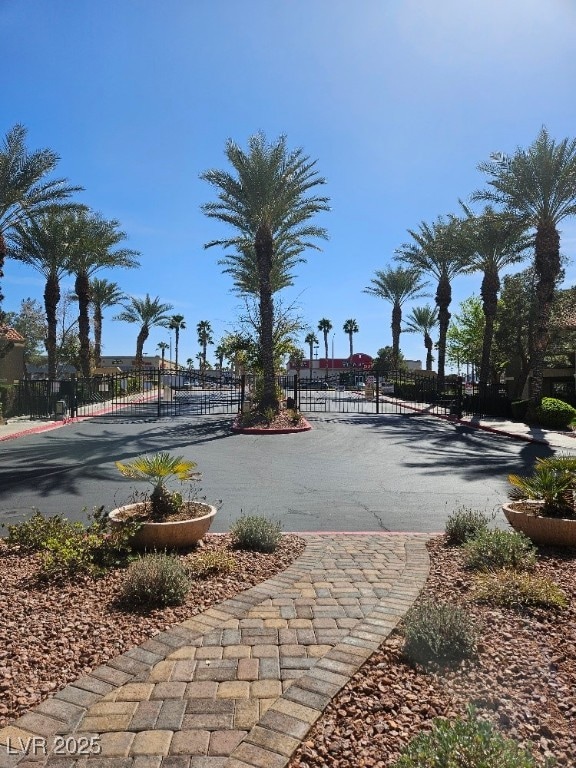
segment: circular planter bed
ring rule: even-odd
[[[153,550],[174,549],[180,549],[192,546],[198,543],[208,531],[217,511],[217,507],[201,502],[184,502],[182,512],[183,519],[175,519],[159,522],[143,521],[133,539],[133,544],[136,548]],[[122,506],[110,512],[109,517],[111,524],[115,526],[121,526],[129,522],[137,521],[150,506],[149,501]],[[190,517],[185,517],[187,508],[191,510]]]
[[[538,512],[542,505],[538,502],[529,503],[524,501],[503,504],[503,511],[507,520],[514,530],[524,533],[529,538],[537,545],[546,545],[568,547],[576,547],[576,519],[571,519],[542,516]]]
[[[295,426],[290,418],[281,413],[269,424],[262,422],[256,423],[253,425],[242,425],[240,417],[236,417],[232,426],[232,431],[237,433],[262,435],[277,434],[289,434],[310,431],[312,428],[310,424],[303,416]]]

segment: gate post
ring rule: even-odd
[[[376,404],[376,412],[378,415],[380,411],[379,408],[380,379],[378,371],[376,372],[375,390]]]
[[[294,376],[293,381],[293,397],[295,405],[295,407],[299,409],[298,396],[298,375],[297,372]]]
[[[244,409],[245,396],[246,376],[245,374],[242,374],[241,379],[240,405],[240,413],[243,413]]]
[[[157,415],[160,419],[161,415],[161,408],[162,392],[161,369],[156,369],[157,383]]]

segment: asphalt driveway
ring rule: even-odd
[[[528,471],[536,456],[551,454],[550,447],[512,440],[423,415],[320,414],[309,417],[313,430],[302,434],[256,436],[231,433],[229,416],[214,416],[142,419],[118,416],[103,416],[55,430],[0,443],[0,522],[12,522],[25,518],[37,507],[46,515],[60,513],[72,519],[86,520],[86,512],[100,503],[110,509],[130,500],[131,491],[145,487],[120,477],[113,461],[129,459],[142,453],[168,449],[195,461],[203,475],[201,495],[209,501],[223,500],[212,531],[226,531],[241,514],[259,514],[281,520],[284,531],[442,531],[448,513],[462,505],[497,513],[497,521],[504,523],[498,508],[506,496],[507,473]]]

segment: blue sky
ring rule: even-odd
[[[296,302],[302,319],[315,331],[319,318],[328,317],[334,326],[334,356],[347,356],[349,344],[341,326],[348,317],[358,321],[355,350],[371,354],[391,342],[389,305],[362,292],[376,273],[390,264],[396,248],[408,240],[407,229],[458,210],[458,201],[485,183],[476,166],[494,151],[509,153],[532,142],[543,124],[556,139],[576,136],[575,59],[576,4],[571,0],[360,0],[77,0],[0,0],[0,31],[5,74],[0,109],[1,135],[17,122],[27,126],[29,149],[49,147],[61,155],[58,174],[85,188],[79,199],[106,217],[118,219],[129,237],[126,246],[142,251],[140,270],[100,272],[135,296],[157,295],[185,317],[187,328],[181,335],[180,360],[197,355],[196,325],[201,320],[210,320],[216,340],[233,328],[242,305],[216,261],[223,253],[202,245],[225,234],[224,226],[203,216],[199,207],[215,195],[199,174],[208,168],[226,168],[224,146],[228,137],[245,147],[249,136],[262,129],[271,140],[284,133],[290,147],[303,147],[325,179],[332,210],[317,217],[331,237],[296,270],[295,287],[284,292],[284,303]],[[18,310],[22,297],[42,298],[42,276],[9,260],[4,271],[5,310]],[[108,309],[103,328],[104,354],[131,355],[135,349],[136,327],[111,321],[116,309]],[[479,289],[480,275],[455,279],[453,306]],[[576,220],[561,225],[563,254],[576,257]],[[408,359],[423,359],[422,339],[403,333],[400,346]],[[144,352],[155,355],[157,342],[169,340],[168,330],[153,328]],[[567,270],[567,285],[576,283],[574,265]]]

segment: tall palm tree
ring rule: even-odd
[[[130,297],[129,303],[124,304],[124,310],[114,319],[126,322],[139,324],[140,328],[137,338],[135,362],[137,368],[142,368],[143,362],[143,347],[149,336],[150,330],[153,326],[167,327],[170,319],[168,312],[174,308],[171,304],[161,302],[158,296],[151,300],[150,294],[146,294],[145,298]]]
[[[161,363],[160,367],[163,372],[165,368],[165,353],[167,349],[168,349],[170,345],[166,342],[162,341],[157,344],[157,348],[161,350]]]
[[[8,252],[8,245],[16,224],[23,224],[31,218],[51,207],[58,205],[63,208],[76,206],[64,202],[71,194],[83,188],[70,186],[66,179],[47,179],[48,174],[52,173],[59,161],[59,155],[48,149],[44,149],[28,152],[25,145],[26,129],[23,125],[17,124],[7,132],[0,150],[0,280],[3,276],[3,264]],[[1,308],[3,296],[0,290],[0,322],[3,314]]]
[[[488,162],[480,164],[479,169],[487,174],[489,189],[476,192],[472,199],[488,201],[500,205],[523,220],[527,226],[535,229],[534,267],[536,275],[536,295],[537,311],[533,344],[531,392],[531,398],[536,404],[541,400],[542,392],[544,359],[550,338],[550,322],[554,292],[561,275],[560,240],[558,225],[563,219],[576,215],[576,140],[566,138],[558,142],[551,138],[544,126],[528,150],[517,149],[513,156],[503,162]]]
[[[451,280],[463,271],[468,264],[470,247],[465,238],[461,220],[452,215],[447,221],[440,216],[432,225],[422,222],[418,231],[407,230],[415,242],[402,245],[397,252],[397,258],[419,272],[432,275],[437,281],[435,299],[438,310],[439,337],[438,344],[438,380],[443,381],[445,376],[446,338],[450,317],[449,307],[452,299]]]
[[[353,356],[353,334],[359,332],[359,328],[356,319],[349,319],[344,322],[343,328],[344,332],[349,336],[349,340],[350,358],[354,357]]]
[[[406,325],[403,330],[410,333],[415,332],[424,334],[424,345],[427,350],[425,367],[426,371],[432,371],[433,355],[432,356],[433,342],[429,332],[438,324],[438,313],[437,308],[429,305],[418,307],[414,307],[406,319]]]
[[[106,220],[100,215],[86,210],[73,214],[72,228],[74,244],[69,271],[75,275],[75,291],[79,308],[78,323],[80,350],[80,363],[83,376],[88,377],[91,373],[90,348],[90,323],[89,306],[91,299],[91,277],[99,270],[112,267],[132,268],[140,265],[137,260],[138,252],[127,248],[114,248],[126,238],[126,234],[118,229],[120,223],[115,220]]]
[[[232,276],[235,286],[235,291],[241,295],[259,296],[259,274],[257,256],[253,244],[237,247],[234,254],[219,260],[218,263],[224,267],[223,272]],[[293,269],[297,264],[306,261],[299,255],[302,250],[278,239],[272,259],[270,278],[271,290],[273,294],[285,288],[293,285]]]
[[[391,322],[393,358],[393,366],[397,370],[399,360],[402,313],[402,306],[406,301],[419,298],[424,295],[422,291],[426,284],[422,279],[420,270],[415,268],[389,267],[384,270],[375,270],[376,277],[371,280],[371,285],[365,288],[363,292],[384,299],[392,304],[392,318]]]
[[[45,343],[48,360],[48,375],[50,379],[56,378],[57,366],[57,344],[58,306],[61,298],[60,281],[63,275],[69,272],[71,255],[73,250],[73,239],[70,235],[71,216],[70,212],[54,208],[36,215],[33,219],[16,221],[11,232],[12,256],[19,261],[30,266],[45,277],[44,298],[44,306],[46,314],[47,332]]]
[[[218,190],[218,200],[204,205],[202,209],[207,216],[217,219],[233,227],[237,231],[233,236],[209,242],[206,247],[217,245],[234,248],[232,259],[254,254],[257,271],[260,323],[260,347],[263,372],[263,393],[259,404],[262,409],[279,407],[275,381],[273,328],[274,330],[274,280],[275,256],[289,254],[291,258],[297,258],[307,247],[318,248],[309,238],[327,238],[326,230],[307,223],[319,211],[328,210],[328,198],[307,194],[315,187],[324,183],[324,179],[317,174],[314,163],[299,149],[288,151],[284,135],[269,145],[263,132],[250,137],[248,152],[244,151],[230,139],[226,145],[226,154],[233,170],[232,174],[225,171],[208,170],[200,176]]]
[[[204,320],[199,322],[196,327],[198,338],[198,342],[201,347],[201,365],[202,373],[204,373],[206,369],[206,364],[207,346],[213,343],[212,328],[209,321]]]
[[[304,342],[309,345],[309,377],[311,381],[313,377],[313,360],[314,346],[318,344],[318,339],[314,333],[312,331],[306,335]]]
[[[328,335],[332,328],[332,324],[330,320],[326,318],[322,318],[318,323],[318,330],[322,332],[323,334],[325,350],[325,377],[328,378]]]
[[[90,291],[93,315],[94,337],[94,357],[95,367],[100,365],[102,346],[101,340],[102,336],[103,312],[104,309],[121,303],[126,297],[116,282],[112,282],[105,279],[93,278],[90,282]]]
[[[179,367],[178,363],[179,343],[179,339],[180,331],[185,329],[186,325],[184,320],[184,316],[179,314],[171,315],[168,328],[175,331],[175,361],[176,371]]]
[[[465,221],[472,252],[465,272],[482,272],[481,294],[483,310],[485,320],[479,376],[479,384],[483,387],[488,384],[494,328],[497,312],[500,287],[500,273],[502,269],[518,263],[524,259],[526,250],[533,242],[533,238],[526,235],[526,225],[521,219],[506,213],[498,213],[488,205],[480,215],[475,216],[466,205],[462,204],[466,217]]]

